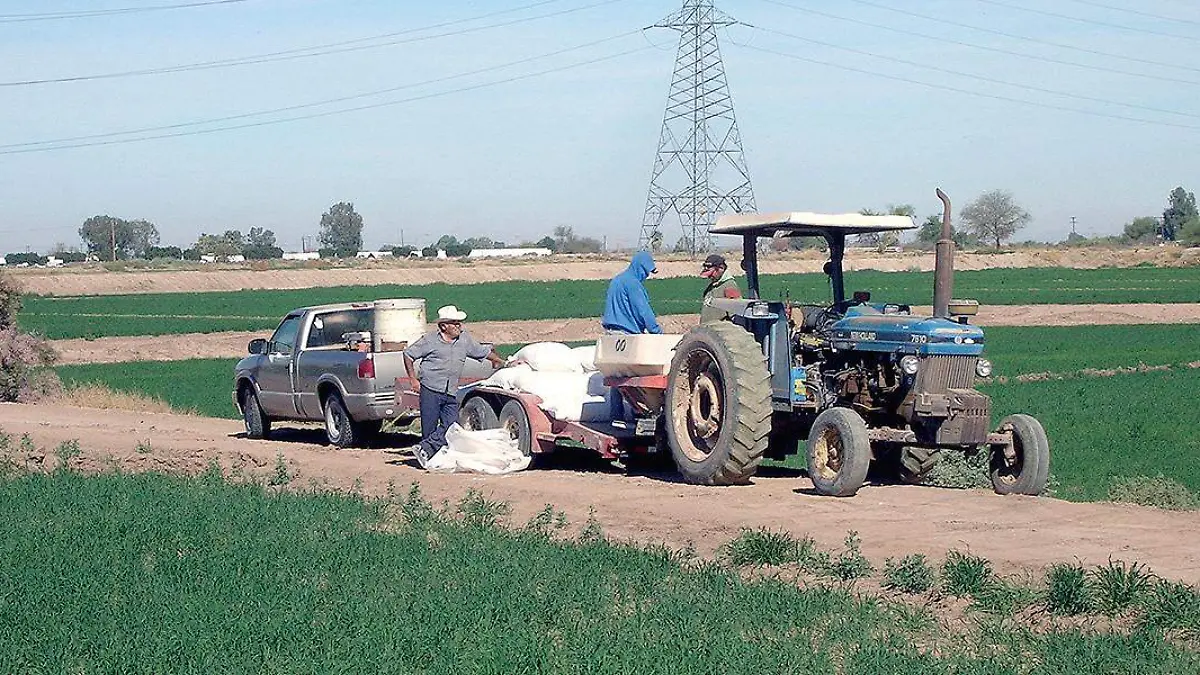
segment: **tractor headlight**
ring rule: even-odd
[[[919,366],[919,358],[913,355],[906,355],[901,358],[899,363],[901,371],[906,375],[912,376],[918,372]]]
[[[990,361],[986,359],[981,358],[977,360],[976,371],[977,376],[983,378],[987,378],[991,376],[993,371],[993,367]]]

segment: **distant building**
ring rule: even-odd
[[[312,251],[314,252],[285,252],[281,258],[285,260],[295,260],[299,261],[318,260],[320,259],[320,252]]]
[[[530,256],[538,257],[551,255],[552,251],[547,248],[505,248],[503,249],[482,249],[472,250],[467,257],[472,258],[510,258]]]

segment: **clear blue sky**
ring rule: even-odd
[[[1184,0],[779,0],[787,4],[900,30],[891,31],[779,6],[767,0],[726,0],[717,6],[746,23],[888,58],[881,59],[738,26],[721,33],[722,47],[759,209],[847,211],[908,201],[924,216],[939,209],[932,190],[941,185],[960,207],[986,189],[1010,189],[1035,218],[1021,238],[1061,240],[1075,215],[1084,234],[1114,234],[1132,216],[1160,214],[1173,186],[1200,189],[1200,6]],[[0,253],[78,243],[77,228],[93,214],[156,222],[165,244],[188,245],[202,232],[269,227],[288,250],[317,232],[320,214],[337,200],[353,201],[365,220],[367,246],[399,240],[424,244],[445,232],[515,240],[536,239],[562,223],[618,246],[636,242],[678,36],[658,29],[505,69],[343,103],[347,107],[447,91],[632,50],[640,51],[592,65],[424,100],[295,122],[134,143],[0,156]],[[465,34],[325,56],[228,68],[34,86],[0,86],[0,146],[163,126],[279,108],[441,78],[589,43],[650,25],[679,7],[673,0],[614,0],[602,6]],[[170,0],[1,0],[0,5],[0,82],[99,74],[241,57],[408,30],[531,4],[533,0],[428,3],[399,0],[250,0],[208,7],[51,21],[4,21],[14,15],[172,4]],[[556,0],[531,9],[393,38],[415,38],[579,8],[601,0]],[[1056,106],[1175,124],[1185,128],[1106,118],[920,86],[904,79]],[[990,34],[886,10],[885,6],[1045,41],[1129,57],[1114,58]],[[1067,66],[918,37],[914,32],[990,48],[1151,76],[1143,77]],[[1083,100],[1007,86],[980,77],[1109,101]],[[897,59],[973,74],[965,77],[899,63]],[[1099,23],[1019,11],[1017,5]],[[872,73],[795,60],[763,49]],[[280,118],[282,113],[224,124]],[[337,109],[326,105],[290,115]]]

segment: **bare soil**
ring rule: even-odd
[[[228,332],[211,334],[189,334],[155,337],[116,337],[91,340],[77,339],[53,341],[62,364],[126,362],[131,361],[166,361],[199,358],[232,358],[244,355],[248,341],[265,333]],[[1200,303],[1187,304],[1154,304],[982,306],[976,323],[986,326],[1003,326],[1020,325],[1043,326],[1200,323]],[[599,332],[599,319],[556,319],[503,322],[472,322],[468,328],[475,337],[498,344],[526,344],[539,341],[583,341],[595,339]],[[660,317],[665,332],[682,333],[698,322],[698,314]],[[928,314],[931,310],[927,307],[916,307],[913,312]]]
[[[282,263],[250,263],[239,266],[209,266],[185,269],[110,271],[98,266],[57,269],[20,269],[11,271],[28,293],[59,296],[278,289],[391,284],[406,285],[436,283],[469,284],[514,280],[551,281],[570,279],[608,279],[626,267],[627,260],[613,256],[556,256],[550,259],[507,261],[357,261],[337,268],[325,263],[302,263],[284,268]],[[1145,263],[1168,266],[1200,264],[1200,249],[1158,247],[1139,249],[1025,249],[1003,254],[956,253],[956,270],[1045,267],[1091,268],[1106,267],[1127,267]],[[910,252],[887,254],[851,250],[847,255],[847,270],[871,269],[883,271],[933,270],[934,259],[932,253]],[[823,253],[811,251],[785,254],[764,254],[760,268],[766,274],[819,272],[826,258]],[[697,276],[698,261],[663,255],[658,265],[661,277]],[[730,254],[731,266],[736,267],[741,255]]]
[[[1128,505],[1071,503],[1048,498],[1004,497],[985,492],[902,486],[867,486],[849,500],[820,497],[811,493],[811,483],[797,470],[765,470],[752,486],[717,488],[680,484],[670,475],[628,475],[617,468],[588,458],[558,459],[541,468],[506,477],[425,474],[404,450],[385,448],[338,452],[318,443],[324,434],[314,430],[283,431],[279,441],[252,441],[240,437],[242,429],[238,422],[194,417],[61,407],[0,404],[0,428],[16,437],[28,433],[42,450],[27,454],[13,448],[9,458],[34,470],[51,470],[59,461],[52,450],[62,441],[81,439],[83,453],[70,464],[83,471],[123,470],[197,474],[216,460],[228,475],[264,479],[272,475],[280,453],[293,476],[289,488],[320,486],[380,496],[418,482],[428,499],[455,501],[470,487],[513,505],[513,522],[520,524],[549,503],[564,511],[576,527],[586,521],[590,506],[609,537],[679,547],[692,543],[701,555],[710,555],[744,528],[766,527],[811,536],[826,547],[837,548],[849,529],[859,532],[865,553],[878,563],[885,557],[921,552],[939,561],[949,549],[967,550],[992,560],[1002,573],[1033,572],[1056,562],[1078,560],[1086,564],[1102,564],[1109,558],[1146,563],[1159,575],[1192,583],[1200,582],[1200,519],[1193,513],[1175,513]],[[386,436],[393,446],[410,444],[412,437]]]

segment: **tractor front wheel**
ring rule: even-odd
[[[749,332],[731,323],[719,322],[698,326],[683,336],[672,361],[665,402],[667,437],[676,466],[686,481],[693,484],[728,485],[748,483],[755,472],[767,447],[771,426],[771,396],[770,377],[761,348]]]
[[[1011,445],[994,447],[991,456],[990,478],[995,492],[999,494],[1010,494],[1037,495],[1044,491],[1049,479],[1050,450],[1048,438],[1040,422],[1031,415],[1015,414],[1003,419],[998,431],[1011,433]]]
[[[830,408],[819,414],[814,421],[806,443],[808,472],[817,492],[823,495],[842,497],[854,496],[865,480],[871,463],[871,449],[868,429],[862,417],[852,410],[845,408]]]

